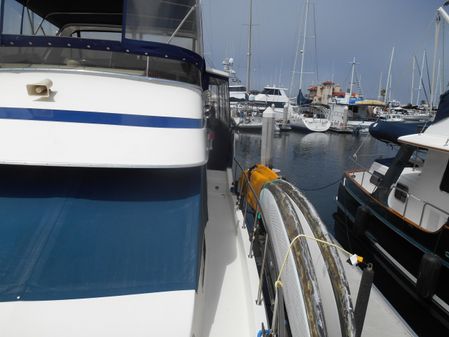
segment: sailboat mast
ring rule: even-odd
[[[435,84],[436,62],[438,50],[439,35],[441,19],[440,14],[438,14],[436,20],[435,30],[434,45],[434,51],[432,69],[432,78],[429,107],[431,112],[432,108],[433,110],[433,106],[435,91]]]
[[[432,100],[432,102],[437,102],[437,98],[439,94],[440,92],[441,94],[440,81],[440,76],[441,72],[439,70],[441,67],[441,61],[439,58],[438,62],[437,73],[435,82],[434,87],[435,87],[434,90],[435,90],[434,93]],[[438,91],[437,89],[438,87]]]
[[[297,71],[296,70],[297,67],[299,50],[301,42],[301,35],[300,37],[301,31],[301,26],[299,23],[298,28],[298,32],[297,34],[298,38],[296,47],[296,51],[294,60],[292,73],[291,77],[290,84],[288,92],[288,96],[291,97],[292,93],[293,85]]]
[[[350,102],[350,100],[352,96],[353,88],[354,79],[355,67],[356,61],[355,57],[353,57],[351,73],[351,78],[350,89],[348,101],[348,105]]]
[[[251,81],[251,73],[252,43],[252,26],[253,28],[252,19],[252,8],[253,0],[249,0],[249,30],[248,35],[249,33],[248,42],[247,63],[247,79],[246,83],[248,95],[250,93]]]
[[[308,14],[309,10],[310,0],[306,0],[305,17],[304,21],[303,34],[302,48],[300,52],[301,52],[301,60],[300,75],[299,88],[300,92],[302,90],[303,80],[304,60],[305,58],[305,49],[307,32]]]
[[[395,47],[392,48],[392,49],[389,66],[388,71],[386,89],[386,93],[384,101],[385,104],[387,104],[390,98],[389,95],[390,95],[391,87],[391,70],[394,57]]]
[[[381,85],[382,87],[383,74],[381,71],[380,76],[378,90],[378,100],[381,100],[382,98],[381,89],[382,91]]]
[[[412,106],[413,102],[414,90],[415,70],[416,66],[416,61],[414,57],[413,56],[412,63],[412,71],[411,88],[411,94],[410,103]]]

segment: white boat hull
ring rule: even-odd
[[[325,132],[329,130],[331,123],[328,119],[322,118],[316,118],[308,117],[298,116],[290,119],[290,124],[292,128],[301,130],[309,132]]]
[[[207,153],[205,145],[206,131],[202,114],[202,98],[200,88],[175,82],[137,78],[132,76],[127,76],[80,71],[34,70],[35,71],[19,70],[15,72],[0,72],[0,82],[4,88],[0,110],[0,143],[15,145],[0,147],[0,163],[8,164],[95,167],[185,167],[203,165],[207,160]],[[48,78],[53,82],[51,96],[46,98],[27,95],[26,85]]]

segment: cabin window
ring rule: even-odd
[[[234,87],[230,87],[230,91],[235,92],[246,92],[246,88],[244,87],[238,87],[232,86]]]
[[[408,195],[408,190],[409,192],[408,186],[405,185],[397,182],[394,194],[395,198],[400,201],[404,203],[407,199]]]
[[[384,175],[376,171],[375,170],[370,178],[370,183],[371,183],[376,186],[379,186],[384,176]]]
[[[445,192],[449,193],[449,161],[448,163],[445,170],[440,186],[440,190]]]
[[[423,166],[427,156],[427,149],[420,149],[418,148],[413,154],[409,161],[409,165],[408,166],[415,168],[421,167]]]
[[[276,95],[276,90],[274,89],[265,88],[264,90],[263,88],[262,94],[269,95]]]
[[[66,67],[70,69],[79,68],[97,70],[102,70],[106,69],[110,72],[144,76],[147,68],[147,57],[142,55],[128,54],[118,52],[91,50],[84,49],[66,48],[28,47],[26,48],[14,47],[0,47],[0,67],[4,68],[11,67],[17,67],[18,64],[22,65],[41,65],[43,66],[54,65]],[[148,57],[148,63],[149,67],[148,72],[149,77],[178,81],[196,85],[200,85],[201,81],[201,75],[199,70],[192,64],[175,60],[152,57]]]
[[[220,79],[215,77],[211,77],[209,83],[210,102],[211,108],[211,116],[219,120],[228,126],[230,123],[229,93],[228,84],[228,80]]]

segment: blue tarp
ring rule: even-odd
[[[191,289],[196,289],[205,217],[203,188],[205,173],[203,168],[168,170],[69,168],[12,166],[0,166],[0,301],[23,300],[46,300],[93,297]]]

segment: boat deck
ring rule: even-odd
[[[265,311],[263,305],[257,306],[255,302],[257,296],[258,276],[254,260],[248,258],[249,248],[249,239],[246,229],[240,228],[243,218],[240,211],[236,212],[235,200],[229,192],[228,176],[226,172],[208,171],[208,197],[209,219],[206,229],[206,271],[204,283],[204,289],[205,303],[203,319],[203,336],[224,337],[229,335],[230,331],[234,331],[240,336],[256,336],[263,322],[266,328]]]
[[[391,305],[377,288],[373,285],[371,290],[370,297],[362,334],[363,337],[375,337],[379,336],[386,337],[413,336],[417,336]],[[345,262],[347,256],[340,255],[342,260],[350,288],[353,304],[355,306],[361,278],[362,272],[359,268],[355,268]]]

